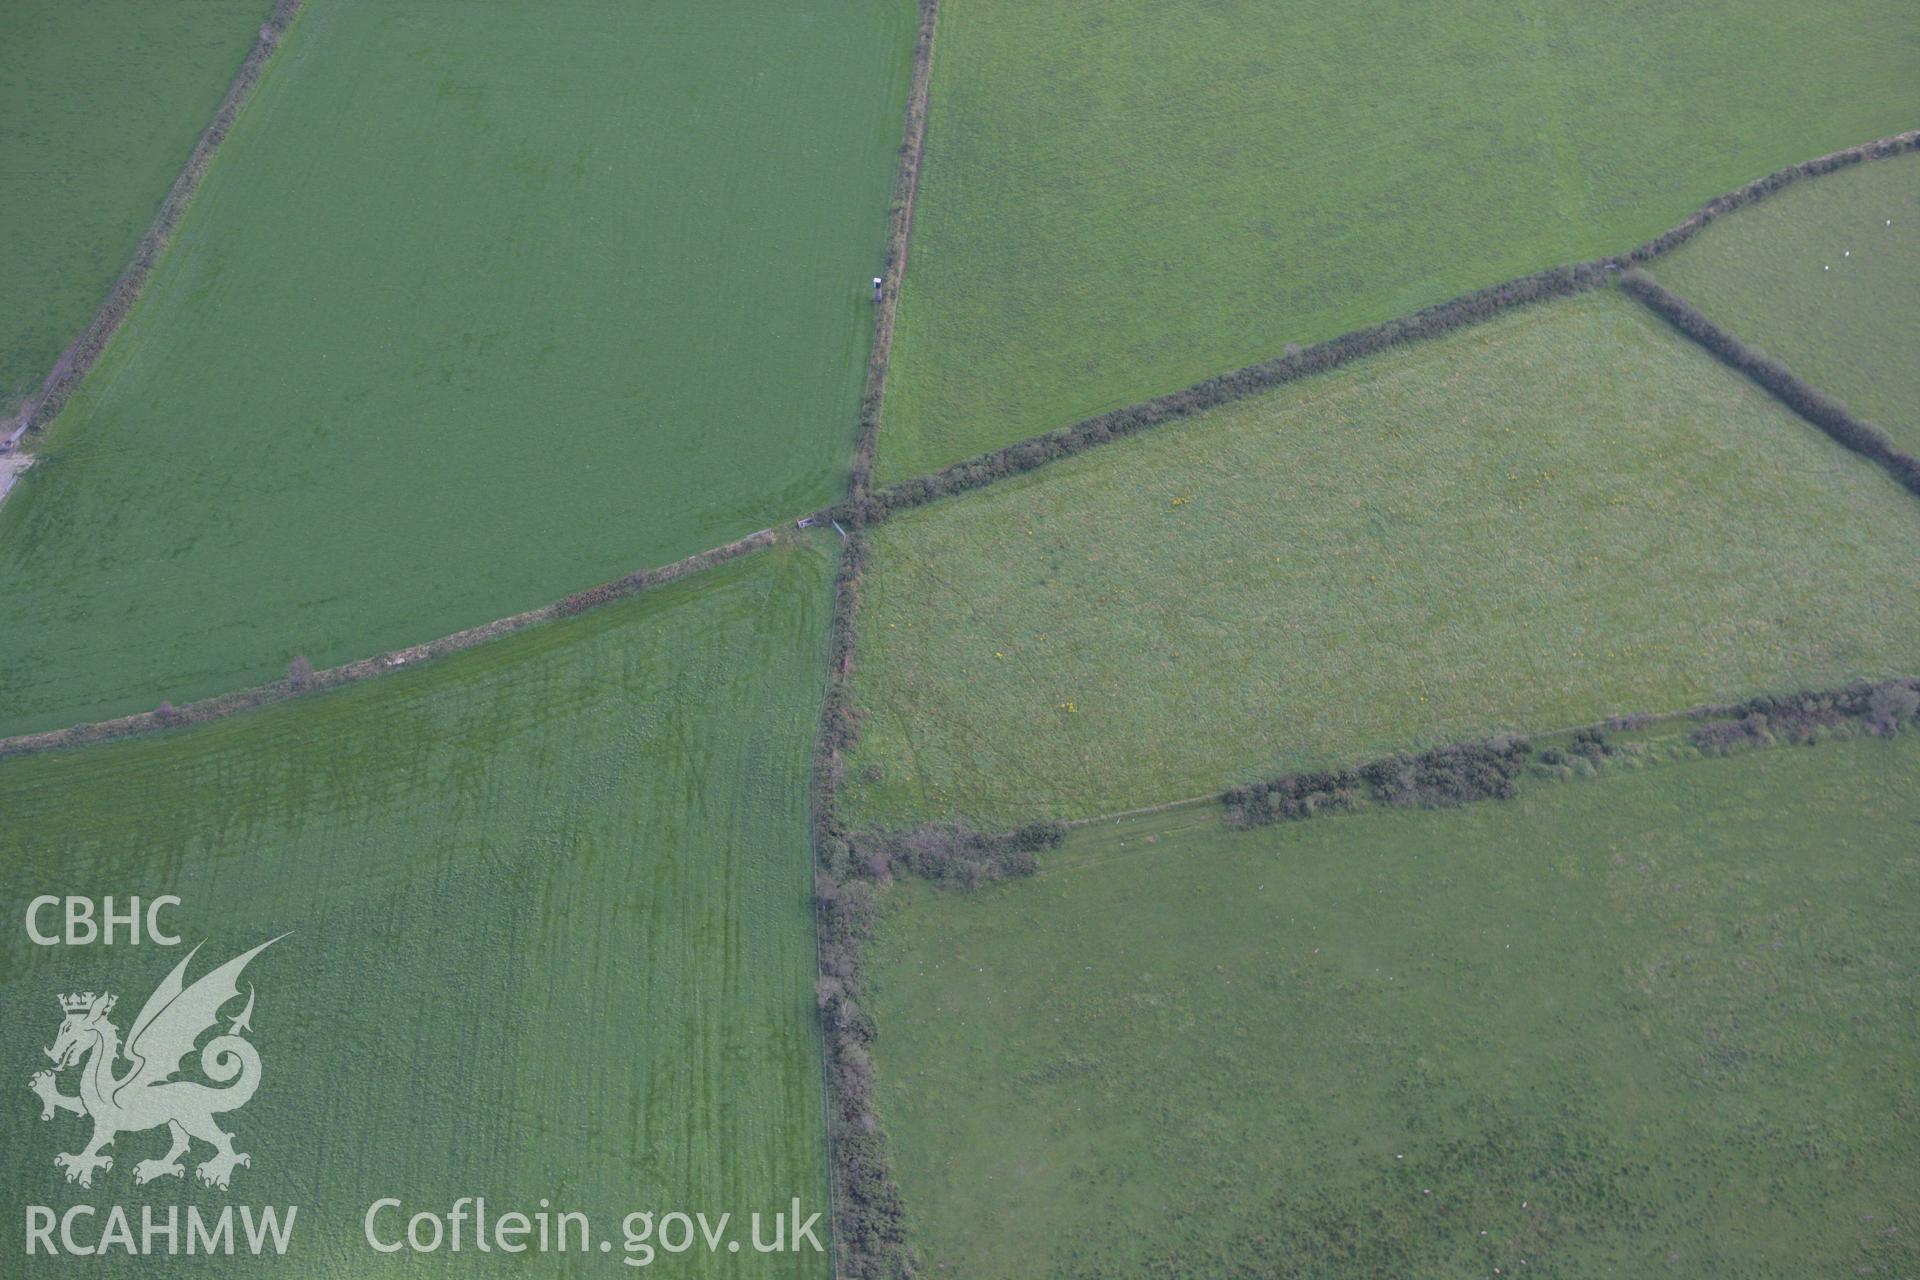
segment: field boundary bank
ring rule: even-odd
[[[205,127],[125,268],[119,274],[92,320],[60,356],[38,390],[25,398],[12,422],[0,434],[0,452],[14,447],[27,432],[37,431],[56,416],[105,349],[134,306],[199,187],[214,156],[302,8],[304,0],[277,0],[209,123]]]
[[[1832,688],[1754,697],[1737,702],[1699,704],[1681,711],[1619,715],[1558,729],[1504,733],[1417,751],[1403,749],[1351,765],[1298,771],[1152,805],[1076,819],[1036,820],[1002,831],[985,832],[950,819],[932,819],[911,827],[864,828],[848,833],[857,853],[874,847],[894,854],[886,870],[894,876],[910,872],[945,886],[975,887],[900,860],[901,846],[923,832],[939,833],[947,842],[1006,843],[1021,851],[1056,847],[1066,832],[1182,810],[1215,810],[1229,827],[1238,830],[1384,808],[1446,809],[1513,798],[1518,792],[1482,785],[1450,762],[1490,751],[1517,751],[1496,770],[1477,779],[1498,784],[1517,783],[1526,764],[1542,768],[1531,776],[1546,784],[1597,772],[1609,760],[1644,756],[1644,743],[1635,738],[1620,746],[1607,738],[1692,721],[1684,745],[1703,755],[1726,755],[1779,746],[1806,746],[1854,735],[1889,736],[1920,722],[1920,675],[1904,675]],[[978,884],[1032,873],[1031,861],[981,877]],[[1467,781],[1468,790],[1436,789],[1435,781]],[[1396,790],[1368,775],[1384,775],[1388,784],[1421,784]],[[1420,778],[1423,768],[1447,775]]]
[[[890,1151],[873,1106],[872,1020],[860,1006],[875,903],[873,880],[848,876],[852,860],[838,812],[838,791],[844,772],[843,753],[857,741],[859,718],[850,693],[859,584],[866,562],[868,542],[858,527],[850,534],[835,524],[842,543],[833,586],[828,639],[828,668],[809,781],[809,831],[815,874],[816,1007],[822,1034],[821,1086],[828,1175],[831,1270],[836,1279],[877,1280],[917,1275],[919,1261],[907,1239],[902,1199],[891,1170]],[[868,498],[882,415],[898,304],[907,264],[925,142],[939,0],[918,0],[918,22],[873,335],[845,501],[801,519],[800,524],[831,520],[831,511]]]
[[[1904,451],[1884,429],[1852,414],[1843,404],[1794,374],[1785,364],[1753,348],[1720,326],[1686,299],[1670,291],[1638,269],[1624,274],[1620,287],[1683,336],[1750,381],[1844,447],[1881,467],[1910,492],[1920,497],[1920,459]]]
[[[1628,261],[1644,261],[1678,246],[1713,218],[1758,199],[1803,177],[1825,174],[1865,159],[1881,159],[1920,150],[1920,130],[1915,130],[1820,157],[1774,173],[1710,202],[1677,227],[1616,259],[1600,259],[1570,267],[1555,268],[1494,286],[1370,328],[1353,332],[1304,350],[1211,378],[1181,391],[1104,414],[1080,424],[1009,445],[1001,449],[895,485],[877,494],[854,496],[834,506],[819,509],[799,519],[806,521],[844,520],[857,529],[883,522],[902,511],[1019,474],[1110,440],[1249,396],[1312,372],[1321,372],[1364,354],[1374,353],[1398,342],[1415,340],[1403,331],[1382,342],[1379,337],[1391,329],[1452,308],[1490,301],[1494,304],[1487,315],[1551,296],[1565,296],[1597,286]],[[103,722],[96,722],[0,740],[0,758],[26,751],[49,749],[57,746],[76,745],[182,724],[184,716],[209,704],[278,689],[286,682],[275,682],[268,685],[226,693],[190,705],[175,713],[175,718],[165,723],[144,723],[154,713],[143,713]],[[1102,440],[1087,438],[1069,450],[1056,444],[1057,440],[1104,422],[1142,414],[1183,397],[1226,389],[1230,383],[1235,389],[1204,405],[1192,406],[1138,423],[1126,432],[1110,433]],[[1319,369],[1285,372],[1275,377],[1270,371],[1289,362],[1303,362],[1315,357],[1315,353],[1345,342],[1365,338],[1378,342],[1365,353],[1344,355]],[[943,483],[944,478],[1016,453],[1023,455],[1023,464],[1019,468],[933,492],[933,487]],[[1591,278],[1578,285],[1559,285],[1565,292],[1499,299],[1502,292],[1572,272],[1593,272]],[[430,641],[415,649],[441,651],[438,647],[495,627],[501,627],[500,635],[530,624],[524,621],[547,611],[535,610]],[[705,556],[716,556],[715,564],[746,542],[763,536],[772,539],[771,530],[688,557],[679,564],[689,564]],[[305,0],[281,0],[276,12],[297,12]],[[1240,385],[1240,378],[1265,376],[1272,380],[1256,384]],[[931,50],[923,57],[916,51],[916,66],[931,67]],[[932,38],[933,24],[923,19],[922,34],[928,41]],[[651,573],[662,573],[676,566],[644,571],[620,582]],[[58,743],[40,741],[61,735],[79,735]],[[1455,317],[1449,327],[1461,327],[1474,321]],[[887,362],[880,360],[878,375],[884,385]],[[592,591],[616,590],[620,583],[611,583]],[[937,9],[937,0],[923,0],[926,9]],[[317,673],[314,679],[319,679],[345,667]],[[359,662],[377,662],[388,655],[377,655]],[[899,266],[903,271],[905,263],[903,238]],[[107,726],[125,726],[115,732],[100,732]],[[1038,451],[1038,457],[1027,461],[1025,451]],[[900,280],[895,277],[892,293],[897,296]],[[255,706],[278,699],[264,696]],[[566,602],[560,602],[545,608],[556,611]],[[576,600],[592,592],[583,592],[567,600]],[[904,238],[905,224],[896,229]],[[474,640],[462,643],[457,647],[468,647]],[[909,501],[895,500],[910,495]],[[1433,336],[1442,329],[1421,336]]]
[[[1244,829],[1322,816],[1384,808],[1443,809],[1518,797],[1520,779],[1530,775],[1560,782],[1591,775],[1612,761],[1642,756],[1645,746],[1618,745],[1607,737],[1685,720],[1696,722],[1685,745],[1703,754],[1723,754],[1776,745],[1812,745],[1835,736],[1886,736],[1902,731],[1920,715],[1920,676],[1896,676],[1876,681],[1856,680],[1844,686],[1751,697],[1737,702],[1700,704],[1679,713],[1618,715],[1577,727],[1549,732],[1497,734],[1415,752],[1402,749],[1349,766],[1299,771],[1227,788],[1213,795],[1229,828]],[[1540,740],[1563,740],[1567,745],[1539,746]]]
[[[1920,130],[1912,130],[1822,155],[1776,171],[1711,199],[1667,231],[1623,253],[1554,267],[1500,283],[1276,357],[1208,378],[1185,388],[1022,440],[871,493],[858,493],[820,515],[861,527],[881,523],[902,511],[992,484],[1097,446],[1243,399],[1405,343],[1426,340],[1488,319],[1505,311],[1590,290],[1613,276],[1679,248],[1710,223],[1800,181],[1829,174],[1865,161],[1887,159],[1920,150]]]
[[[900,292],[907,264],[925,142],[934,38],[937,27],[939,0],[920,0],[918,25],[895,183],[891,202],[889,230],[883,266],[883,285],[878,301],[873,341],[862,396],[857,439],[849,486],[850,493],[857,498],[868,493],[876,450]]]
[[[81,746],[209,721],[317,692],[353,684],[471,648],[545,622],[569,618],[689,576],[776,543],[774,530],[766,529],[661,567],[637,571],[614,581],[580,591],[545,606],[478,625],[413,646],[386,652],[308,674],[220,694],[175,709],[163,703],[160,709],[0,740],[0,758]]]

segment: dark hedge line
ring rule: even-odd
[[[1920,460],[1902,450],[1882,428],[1853,416],[1843,405],[1800,379],[1781,363],[1720,328],[1694,306],[1637,269],[1623,274],[1620,286],[1681,332],[1732,368],[1742,372],[1790,408],[1844,446],[1883,467],[1909,490],[1920,496]]]
[[[1502,736],[1479,741],[1449,745],[1417,754],[1396,753],[1353,768],[1301,772],[1229,789],[1219,797],[1233,826],[1250,827],[1352,810],[1367,802],[1393,807],[1454,807],[1479,800],[1512,797],[1533,749],[1525,738]],[[1579,740],[1576,750],[1604,749],[1604,738],[1596,731],[1584,731],[1590,736]]]
[[[1692,730],[1691,744],[1716,754],[1785,742],[1796,745],[1810,743],[1842,726],[1854,727],[1876,736],[1891,735],[1914,723],[1920,712],[1920,678],[1904,677],[1873,683],[1859,682],[1837,690],[1806,692],[1778,697],[1762,697],[1728,707],[1709,709],[1717,718]]]
[[[864,495],[869,489],[882,411],[900,288],[906,265],[925,138],[933,42],[938,13],[938,0],[919,0],[919,21],[896,179],[889,215],[889,231],[882,275],[884,285],[878,308],[869,365],[860,408],[859,425],[849,487],[851,495]]]
[[[1890,158],[1920,149],[1920,131],[1910,131],[1839,151],[1778,170],[1734,191],[1715,197],[1680,223],[1617,259],[1621,264],[1636,264],[1651,260],[1680,246],[1717,218],[1762,199],[1802,179],[1819,176],[1866,161]]]
[[[837,811],[838,793],[845,771],[845,754],[859,737],[859,715],[852,702],[849,679],[854,659],[859,586],[869,550],[865,535],[856,530],[844,542],[836,579],[828,646],[829,670],[812,772],[812,839],[816,857],[815,904],[818,963],[816,1002],[823,1030],[824,1068],[836,1275],[861,1280],[904,1280],[917,1274],[917,1261],[908,1242],[900,1191],[891,1174],[886,1139],[874,1111],[872,1045],[875,1027],[864,1006],[867,990],[866,957],[878,909],[879,877],[863,865]]]
[[[17,430],[37,430],[55,417],[130,311],[198,187],[218,146],[225,140],[234,119],[301,6],[303,0],[277,0],[212,119],[201,134],[182,171],[167,194],[127,267],[122,271],[92,322],[61,356],[39,391],[22,405],[15,420]]]
[[[856,1280],[900,1280],[917,1275],[920,1265],[907,1237],[900,1193],[890,1171],[887,1142],[874,1108],[872,1046],[876,1028],[865,1007],[869,983],[865,959],[872,940],[881,887],[896,875],[912,873],[951,888],[965,889],[1033,872],[1036,852],[1058,845],[1066,830],[1060,823],[1034,823],[1006,833],[984,833],[955,824],[930,824],[905,832],[850,832],[837,811],[846,755],[859,739],[860,715],[852,700],[850,679],[855,657],[860,584],[870,550],[865,534],[856,530],[845,540],[836,579],[828,645],[829,677],[815,749],[812,788],[812,837],[816,854],[815,903],[818,952],[816,995],[825,1048],[825,1082],[838,1274]]]
[[[1066,825],[1056,822],[1034,822],[1004,833],[986,833],[955,823],[929,823],[908,831],[878,831],[854,833],[848,837],[850,855],[865,877],[882,881],[901,874],[913,874],[947,888],[969,891],[991,882],[1031,875],[1037,868],[1037,853],[1057,847],[1066,835]]]
[[[1506,310],[1591,289],[1606,280],[1610,265],[1602,261],[1554,268],[1484,289],[1379,325],[1355,331],[1267,361],[1218,376],[1173,393],[1091,418],[1071,427],[1027,440],[868,495],[856,494],[825,513],[835,520],[857,527],[877,523],[898,512],[979,487],[1171,421],[1185,418],[1303,377],[1327,371],[1400,344],[1424,340],[1479,321]]]
[[[538,609],[496,620],[421,644],[317,671],[306,655],[295,656],[288,664],[284,680],[218,695],[180,707],[163,701],[153,711],[0,740],[0,757],[72,747],[212,720],[311,693],[352,683],[461,651],[542,622],[557,620],[682,578],[773,544],[777,540],[771,530],[766,530],[665,566],[637,572]]]
[[[998,481],[1117,438],[1192,415],[1401,343],[1433,337],[1509,308],[1590,289],[1610,275],[1679,247],[1713,220],[1799,181],[1866,161],[1888,158],[1920,149],[1920,131],[1910,131],[1789,166],[1710,201],[1673,228],[1621,255],[1551,269],[1500,284],[1371,328],[1354,331],[1303,350],[1290,344],[1283,356],[1213,378],[1171,394],[1091,418],[1073,426],[1016,443],[874,493],[867,492],[881,406],[878,383],[870,376],[855,467],[855,484],[848,500],[817,514],[851,525],[875,524],[903,511]],[[899,287],[896,275],[883,311],[890,339],[891,302]]]

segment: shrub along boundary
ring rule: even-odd
[[[867,955],[881,909],[880,890],[898,873],[910,872],[963,891],[991,881],[1032,874],[1038,851],[1059,845],[1068,827],[1047,822],[991,835],[949,824],[931,824],[909,831],[853,832],[845,826],[837,805],[848,753],[858,740],[863,714],[851,694],[861,582],[872,550],[865,529],[908,509],[972,489],[1400,344],[1434,337],[1509,309],[1599,288],[1611,275],[1680,245],[1710,220],[1802,178],[1920,148],[1920,131],[1876,141],[1784,169],[1710,202],[1666,233],[1623,254],[1534,273],[1081,422],[874,492],[870,482],[924,139],[926,100],[938,0],[923,0],[887,263],[848,498],[802,520],[846,523],[830,621],[828,681],[814,755],[810,801],[816,868],[817,1007],[822,1021],[835,1273],[860,1280],[894,1280],[919,1274],[922,1262],[906,1234],[903,1202],[874,1103],[874,1021],[863,1005],[868,989]],[[1532,746],[1518,737],[1383,758],[1352,773],[1382,804],[1448,804],[1510,793]],[[1329,813],[1362,796],[1307,803],[1317,788],[1307,774],[1211,796],[1227,808],[1251,809],[1236,793],[1290,794],[1303,810]],[[1600,729],[1575,731],[1572,752],[1543,751],[1537,767],[1572,770],[1562,759],[1590,762],[1613,751]],[[1903,686],[1920,704],[1920,680]],[[1651,716],[1608,724],[1643,726]]]
[[[816,1005],[822,1028],[824,1095],[830,1183],[834,1275],[867,1280],[896,1280],[918,1274],[917,1260],[907,1240],[902,1197],[892,1174],[887,1140],[874,1109],[872,1044],[877,1030],[864,1005],[867,989],[866,956],[880,908],[875,879],[859,873],[838,809],[838,794],[845,770],[844,754],[857,742],[861,716],[852,699],[850,679],[855,653],[859,590],[869,551],[866,535],[857,530],[844,539],[835,581],[828,641],[828,680],[815,747],[811,781],[810,820],[815,863],[814,896],[817,958]]]
[[[872,1020],[860,1006],[865,994],[865,956],[878,906],[874,876],[860,874],[838,812],[838,791],[844,775],[844,755],[858,738],[860,715],[850,689],[859,588],[870,546],[858,528],[848,533],[836,526],[842,541],[829,623],[828,674],[810,779],[810,825],[815,862],[816,1002],[823,1032],[823,1098],[828,1162],[833,1271],[836,1276],[897,1280],[919,1273],[918,1259],[907,1240],[901,1196],[891,1171],[887,1142],[873,1107]],[[845,505],[867,500],[883,408],[899,295],[906,268],[924,148],[939,0],[921,0],[878,305]],[[825,519],[838,507],[801,519],[801,526]]]
[[[1920,459],[1902,450],[1885,430],[1852,414],[1845,406],[1793,374],[1785,365],[1725,331],[1685,299],[1666,289],[1637,268],[1623,275],[1620,288],[1729,367],[1741,373],[1840,444],[1885,469],[1909,491],[1920,497]]]
[[[1623,266],[1647,262],[1679,247],[1714,220],[1760,200],[1803,179],[1821,176],[1865,161],[1887,159],[1920,149],[1920,130],[1910,130],[1837,151],[1778,170],[1735,190],[1713,198],[1677,225],[1613,260]]]
[[[850,493],[858,498],[869,490],[883,404],[901,283],[906,269],[913,218],[924,152],[934,37],[937,25],[939,0],[919,0],[919,20],[896,179],[890,210],[890,223],[883,270],[884,285],[878,303],[873,340],[860,410],[859,429],[850,480]]]
[[[661,567],[637,571],[612,582],[578,592],[546,606],[479,625],[420,644],[316,671],[302,658],[294,658],[285,680],[221,694],[177,708],[165,703],[153,711],[0,740],[0,758],[84,745],[217,719],[311,693],[358,682],[470,648],[541,623],[567,618],[682,578],[773,544],[778,538],[772,530],[764,530]]]
[[[1609,741],[1608,734],[1641,729],[1675,716],[1622,716],[1569,731],[1567,745],[1538,749],[1528,737],[1514,734],[1449,745],[1416,754],[1399,752],[1352,767],[1302,771],[1226,789],[1215,797],[1229,826],[1242,829],[1370,808],[1451,808],[1478,801],[1512,799],[1528,770],[1559,779],[1590,773],[1608,759],[1638,750]],[[1739,703],[1702,705],[1680,715],[1700,722],[1688,735],[1689,746],[1714,755],[1779,744],[1809,745],[1826,737],[1862,733],[1880,737],[1901,731],[1920,718],[1920,677],[1906,676],[1874,682],[1857,681],[1841,688],[1756,697]]]
[[[1712,221],[1804,179],[1821,176],[1865,161],[1891,158],[1920,150],[1920,129],[1864,143],[1783,168],[1711,200],[1669,230],[1621,254],[1553,268],[1497,284],[1397,318],[1205,380],[1169,394],[1115,410],[953,464],[931,474],[901,482],[875,493],[854,492],[848,500],[819,514],[854,526],[878,524],[903,511],[1025,472],[1107,442],[1188,417],[1407,342],[1425,340],[1492,317],[1502,311],[1591,289],[1618,273],[1678,248]]]
[[[213,157],[302,7],[303,0],[275,0],[273,9],[229,86],[221,103],[201,135],[125,269],[119,275],[92,321],[62,354],[40,388],[23,402],[0,447],[11,447],[26,431],[37,431],[56,416],[103,351],[139,297],[205,175]]]

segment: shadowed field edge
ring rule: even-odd
[[[60,356],[38,390],[23,401],[13,421],[0,427],[0,453],[12,449],[30,431],[38,431],[54,418],[97,361],[139,297],[233,123],[302,8],[303,0],[275,0],[273,10],[229,85],[223,100],[201,135],[143,237],[91,322]]]

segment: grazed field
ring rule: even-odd
[[[230,136],[137,312],[40,449],[43,458],[0,510],[0,735],[95,718],[272,679],[300,652],[320,667],[444,634],[730,540],[839,495],[849,463],[872,316],[866,285],[881,255],[914,15],[907,0],[800,8],[754,0],[709,4],[569,0],[531,8],[497,0],[331,1],[305,12]]]
[[[1909,10],[1892,0],[1852,0],[1818,9],[1777,0],[1705,6],[1534,4],[1381,5],[947,0],[942,9],[926,160],[878,459],[881,480],[899,479],[1315,341],[1546,266],[1623,250],[1672,224],[1710,197],[1784,165],[1913,126],[1920,39]]]
[[[871,714],[848,776],[851,806],[869,824],[956,814],[996,826],[1045,816],[1086,817],[1176,799],[1264,775],[1513,728],[1540,730],[1756,693],[1825,686],[1920,668],[1911,601],[1920,585],[1920,503],[1618,294],[1602,293],[1528,309],[1128,440],[880,526],[864,593],[855,695]]]
[[[1211,811],[1077,832],[1036,878],[965,897],[910,886],[885,929],[879,971],[881,1101],[918,1239],[930,1261],[966,1277],[1204,1275],[1373,1276],[1904,1276],[1920,1264],[1920,1218],[1906,1189],[1920,1157],[1916,989],[1920,736],[1618,771],[1452,812],[1382,812],[1227,834]]]
[[[0,268],[0,417],[10,412],[48,373],[63,348],[81,332],[126,262],[209,119],[271,7],[267,0],[10,0],[0,13]]]
[[[133,1163],[162,1151],[162,1134],[125,1134],[91,1192],[66,1184],[52,1159],[85,1136],[73,1116],[42,1124],[24,1083],[60,1024],[56,992],[113,989],[122,1032],[183,949],[30,946],[18,923],[32,894],[178,893],[180,931],[213,963],[291,929],[247,971],[259,990],[252,1024],[265,1072],[259,1094],[227,1120],[252,1158],[229,1194],[184,1186],[182,1202],[300,1205],[295,1247],[278,1269],[288,1275],[504,1274],[473,1255],[377,1256],[361,1242],[361,1215],[384,1194],[443,1213],[457,1195],[486,1195],[493,1211],[580,1208],[615,1242],[615,1258],[540,1257],[538,1275],[618,1274],[619,1220],[631,1210],[785,1211],[793,1197],[823,1209],[825,1188],[807,818],[807,770],[821,692],[829,562],[814,550],[787,547],[407,673],[196,728],[84,751],[0,761],[0,848],[9,928],[0,944],[0,1017],[14,1030],[0,1182],[11,1204],[174,1203],[172,1187],[133,1189]],[[826,1276],[825,1255],[747,1255],[748,1261],[671,1258],[674,1274]],[[22,1266],[21,1214],[10,1212],[0,1244]],[[263,1264],[243,1258],[219,1273],[254,1276]]]
[[[1664,285],[1688,298],[1723,327],[1784,361],[1797,375],[1846,403],[1856,414],[1885,427],[1908,452],[1920,452],[1920,282],[1920,154],[1859,166],[1793,187],[1721,221],[1648,268]]]

